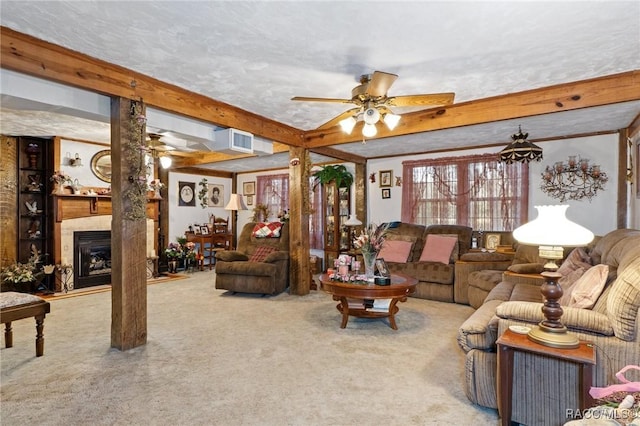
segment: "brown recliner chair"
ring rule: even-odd
[[[233,292],[250,293],[277,294],[285,290],[289,284],[289,234],[288,223],[283,223],[279,238],[258,238],[252,235],[256,222],[250,222],[243,227],[238,240],[237,249],[233,251],[221,251],[216,254],[216,275],[215,288],[228,290]],[[252,261],[251,257],[259,251],[270,251],[262,261]]]

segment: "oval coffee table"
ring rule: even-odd
[[[370,318],[389,318],[390,327],[397,331],[397,326],[395,320],[395,315],[399,310],[397,303],[406,301],[408,295],[414,292],[417,283],[417,279],[401,274],[391,274],[391,284],[383,286],[370,283],[362,283],[346,282],[331,280],[327,274],[322,274],[319,278],[323,290],[333,295],[333,299],[340,302],[336,307],[343,315],[341,328],[345,328],[348,321],[349,315],[357,317]],[[373,311],[363,307],[349,307],[348,299],[368,300],[383,299],[391,299],[388,310],[382,311]]]

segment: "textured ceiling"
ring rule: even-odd
[[[282,2],[192,2],[178,1],[150,2],[4,1],[0,2],[0,23],[7,27],[168,82],[303,130],[313,129],[350,107],[346,105],[297,102],[289,100],[294,96],[348,98],[360,75],[379,70],[400,75],[389,91],[389,96],[455,91],[456,103],[640,69],[640,1],[566,2],[366,2],[362,1]],[[640,110],[638,102],[615,108],[600,108],[601,117],[581,110],[549,121],[538,118],[429,133],[434,145],[427,147],[419,135],[401,137],[400,151],[376,143],[343,145],[342,149],[368,157],[460,147],[460,140],[471,146],[507,142],[519,123],[534,138],[625,128]],[[9,133],[15,125],[13,118],[21,117],[21,125],[40,129],[45,133],[88,139],[108,138],[108,127],[96,126],[93,138],[90,120],[76,119],[70,123],[47,114],[25,117],[22,112],[2,109],[2,132]],[[595,125],[593,117],[608,119]]]

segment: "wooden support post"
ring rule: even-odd
[[[367,193],[366,189],[367,185],[367,173],[366,164],[355,163],[355,176],[354,180],[355,184],[355,213],[357,218],[363,222],[363,224],[368,224],[367,211]]]
[[[309,224],[309,213],[303,206],[308,205],[309,189],[308,177],[305,172],[307,158],[305,148],[291,147],[289,152],[290,156],[289,177],[289,206],[290,210],[289,233],[290,242],[289,246],[290,260],[290,295],[305,295],[309,293],[311,284],[310,263]]]
[[[135,220],[127,218],[126,212],[131,211],[132,204],[129,198],[124,195],[133,183],[128,180],[136,163],[130,154],[126,155],[126,146],[131,143],[139,145],[143,143],[144,131],[135,133],[130,123],[137,118],[132,116],[133,101],[125,98],[112,98],[111,107],[112,215],[111,237],[112,241],[112,303],[111,346],[121,350],[126,350],[146,344],[147,334],[147,295],[146,272],[146,222],[144,218]]]

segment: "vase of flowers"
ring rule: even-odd
[[[150,181],[148,185],[148,189],[153,192],[152,199],[162,199],[160,192],[162,188],[164,188],[165,185],[158,179],[154,179]]]
[[[375,273],[375,261],[378,254],[381,249],[384,242],[384,238],[388,229],[389,225],[388,223],[379,225],[369,224],[354,241],[354,247],[361,250],[367,281],[373,281]]]
[[[167,258],[169,273],[176,273],[177,271],[178,261],[183,255],[182,245],[179,243],[175,243],[171,242],[165,250],[165,255]]]
[[[36,270],[39,259],[39,256],[34,255],[29,258],[27,263],[16,262],[2,269],[1,273],[2,281],[5,284],[6,290],[21,292],[29,292],[33,289],[33,285],[38,279]]]
[[[185,266],[188,272],[193,272],[195,268],[196,259],[197,255],[196,246],[194,242],[187,242],[185,245],[185,250],[184,255],[186,264]]]
[[[50,179],[54,186],[52,194],[60,194],[64,193],[64,189],[65,185],[72,182],[71,177],[63,171],[55,171]]]

